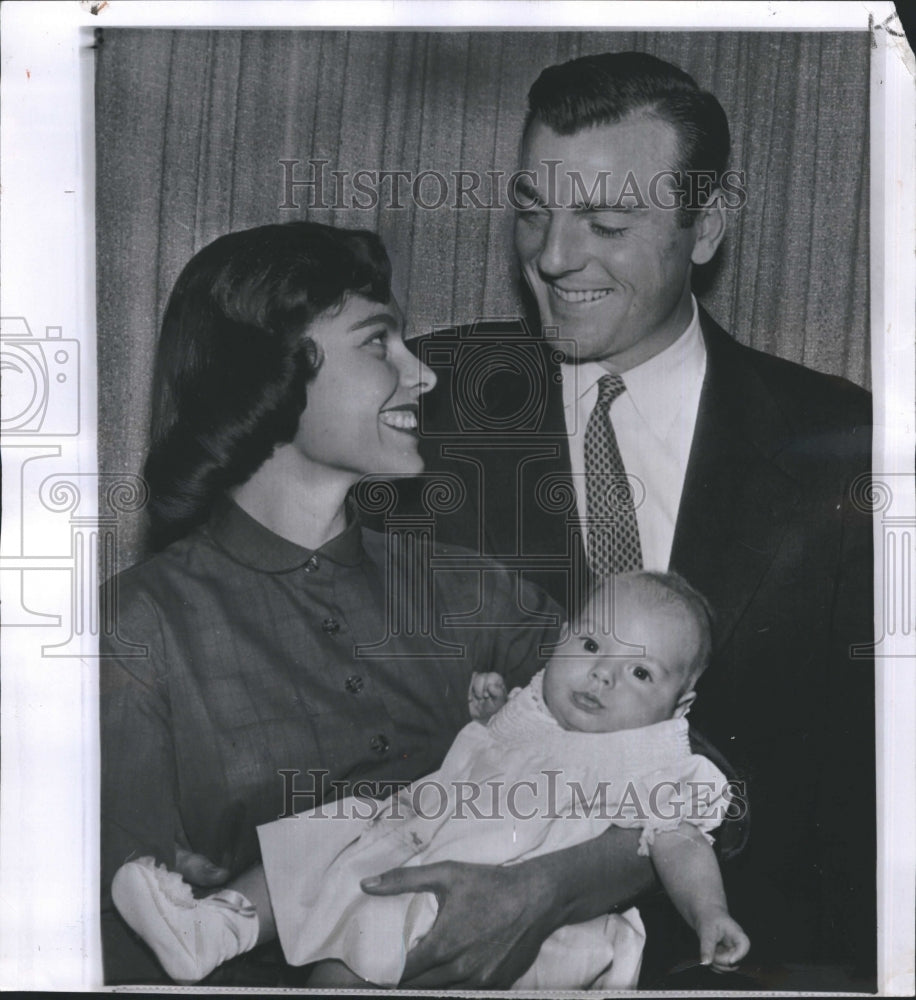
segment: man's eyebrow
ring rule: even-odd
[[[350,331],[355,331],[376,325],[380,323],[390,327],[395,328],[399,325],[395,316],[390,313],[384,312],[380,312],[369,316],[351,325]]]
[[[584,202],[575,204],[574,209],[577,213],[583,214],[588,213],[602,213],[600,214],[612,213],[626,215],[631,215],[644,213],[648,211],[648,205],[621,205],[613,203],[609,204],[595,203],[587,203]]]

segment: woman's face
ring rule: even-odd
[[[321,358],[319,371],[308,387],[307,403],[293,445],[310,465],[341,474],[354,482],[365,474],[417,474],[424,468],[418,450],[418,398],[434,386],[436,376],[409,351],[403,342],[403,317],[394,298],[384,305],[353,294],[340,311],[323,314],[311,323],[307,335],[317,344]]]

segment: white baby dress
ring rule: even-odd
[[[726,778],[708,759],[691,753],[686,719],[669,720],[644,728],[605,733],[564,731],[542,703],[540,673],[526,688],[513,691],[506,705],[485,725],[472,721],[458,734],[440,769],[383,802],[349,798],[260,827],[258,835],[279,937],[288,963],[300,965],[328,958],[338,959],[371,984],[397,985],[409,951],[430,928],[438,911],[435,896],[425,892],[383,897],[362,893],[359,880],[399,866],[422,865],[445,860],[495,865],[518,862],[595,838],[612,825],[642,828],[638,853],[646,854],[656,832],[692,822],[708,838],[725,816],[730,803]],[[532,968],[514,984],[514,989],[635,989],[645,936],[636,908],[559,929],[545,941]]]

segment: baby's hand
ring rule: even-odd
[[[749,951],[750,941],[740,926],[727,912],[718,911],[707,917],[701,918],[697,930],[700,944],[701,964],[709,965],[718,972],[731,972]]]
[[[495,672],[473,673],[470,685],[468,699],[471,718],[485,724],[506,703],[507,697],[506,687],[503,677]]]

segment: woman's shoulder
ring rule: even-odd
[[[136,603],[155,602],[164,595],[170,603],[194,580],[223,573],[225,568],[220,566],[223,559],[219,551],[208,538],[204,529],[198,529],[157,552],[148,554],[137,562],[111,577],[102,589],[109,592],[116,591],[119,610],[125,610]]]

